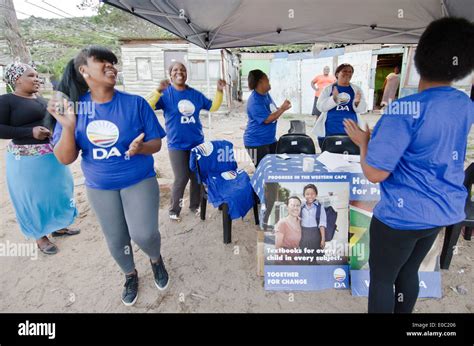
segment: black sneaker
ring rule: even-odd
[[[124,285],[124,289],[122,293],[122,300],[123,304],[127,306],[131,306],[134,305],[137,300],[138,296],[138,274],[136,271],[135,274],[127,275],[126,276],[126,281]]]
[[[154,279],[156,287],[160,290],[164,290],[168,287],[169,281],[169,276],[164,265],[164,263],[162,258],[160,255],[160,259],[158,263],[154,263],[150,261],[152,268],[154,276]]]

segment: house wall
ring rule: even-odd
[[[309,58],[297,59],[285,57],[272,60],[270,68],[270,81],[272,88],[270,93],[275,102],[279,105],[287,98],[292,102],[292,108],[286,113],[291,114],[311,114],[313,106],[315,93],[311,86],[311,82],[317,74],[322,74],[324,66],[329,66],[333,75],[334,70],[334,57],[328,57],[308,59]]]
[[[198,61],[205,64],[206,58],[206,50],[192,44],[182,42],[178,43],[174,42],[166,43],[167,42],[151,43],[126,43],[122,45],[122,76],[125,91],[145,96],[153,89],[157,87],[162,79],[168,78],[168,73],[165,69],[165,51],[180,51],[185,53],[184,58],[184,62],[188,70],[188,79],[187,83],[192,87],[202,92],[212,99],[216,91],[217,79],[221,78],[221,55],[220,50],[209,50],[209,60],[211,65],[210,72],[210,93],[207,92],[207,83],[206,79],[193,80],[190,63]],[[151,63],[151,78],[140,79],[137,70],[137,59],[141,58],[150,59]]]
[[[271,66],[271,62],[273,57],[273,53],[242,53],[242,63],[241,76],[243,99],[247,100],[251,92],[248,87],[248,75],[249,71],[256,69],[260,69],[270,77]]]

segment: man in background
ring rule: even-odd
[[[396,99],[398,89],[400,81],[400,67],[395,65],[393,72],[387,75],[383,85],[383,95],[382,100],[380,105],[383,107],[389,104]]]
[[[312,115],[318,116],[322,113],[316,107],[318,99],[323,89],[327,86],[335,82],[336,80],[334,76],[329,74],[330,70],[329,66],[325,66],[323,70],[323,74],[317,75],[311,82],[311,86],[315,91],[315,97],[312,111]]]

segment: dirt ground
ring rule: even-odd
[[[75,195],[80,215],[73,226],[81,228],[82,234],[71,238],[55,240],[61,252],[54,256],[39,254],[36,260],[26,257],[0,257],[0,312],[357,312],[367,312],[367,298],[351,296],[350,290],[310,292],[276,292],[264,291],[262,278],[257,276],[257,227],[254,223],[251,211],[244,220],[233,221],[232,243],[226,246],[222,241],[222,222],[220,212],[208,205],[207,220],[203,222],[185,209],[181,223],[171,222],[167,216],[170,186],[173,178],[165,144],[163,150],[155,155],[155,166],[158,171],[161,190],[160,229],[162,236],[162,253],[170,275],[170,287],[164,292],[158,291],[153,283],[153,276],[148,260],[142,251],[135,246],[135,259],[140,279],[139,300],[133,307],[126,307],[119,301],[124,279],[122,274],[110,255],[96,219],[87,201],[79,160],[70,166],[76,183]],[[442,286],[443,298],[419,300],[415,312],[474,312],[474,276],[472,268],[474,257],[474,245],[460,238],[457,254],[453,258],[450,271],[442,271]],[[230,114],[214,115],[212,121],[212,134],[209,138],[207,119],[202,118],[207,138],[231,140],[239,151],[237,157],[240,167],[252,174],[253,166],[245,156],[242,139],[246,118],[245,114],[237,111]],[[0,140],[0,213],[1,217],[0,243],[16,243],[33,242],[25,239],[19,229],[7,191],[5,177],[5,148],[8,141]],[[290,119],[305,119],[308,129],[312,127],[314,120],[311,116],[288,116],[278,122],[278,134],[287,133]],[[474,135],[471,135],[467,160],[472,161],[474,153]],[[369,123],[374,124],[378,116],[367,116]],[[456,288],[460,286],[468,290],[460,294]]]

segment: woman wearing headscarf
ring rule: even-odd
[[[199,91],[186,84],[187,78],[187,70],[183,63],[175,62],[168,68],[171,84],[166,80],[162,81],[157,89],[147,96],[147,100],[153,109],[163,110],[167,135],[169,156],[174,176],[171,198],[171,205],[169,209],[169,218],[179,222],[183,201],[183,197],[186,186],[190,180],[190,198],[189,209],[196,214],[199,210],[201,195],[200,186],[197,181],[195,174],[189,169],[189,162],[191,149],[205,142],[199,115],[201,110],[206,110],[213,112],[218,110],[223,100],[223,89],[226,84],[224,80],[217,80],[217,92],[213,101],[209,99]]]
[[[7,66],[5,73],[5,79],[14,92],[0,96],[0,138],[13,140],[7,145],[6,162],[7,185],[21,231],[28,238],[34,238],[39,249],[46,254],[56,254],[58,250],[57,246],[50,241],[47,235],[51,233],[53,237],[79,234],[79,230],[69,229],[77,214],[73,196],[73,179],[69,169],[58,162],[53,152],[53,148],[50,142],[51,132],[48,128],[47,101],[36,95],[39,90],[40,84],[37,73],[33,67],[27,64],[16,62]]]

